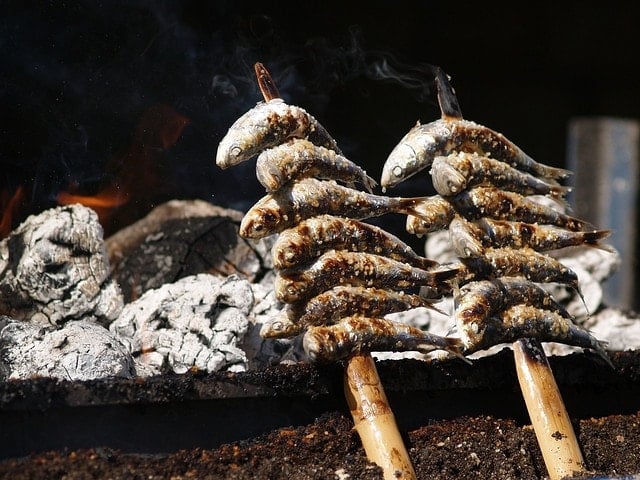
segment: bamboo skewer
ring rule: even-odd
[[[385,480],[407,479],[416,479],[415,473],[379,377],[373,358],[368,353],[353,355],[346,363],[344,375],[344,388],[347,401],[357,431],[360,437],[368,459],[380,466],[383,470]]]
[[[357,431],[368,459],[382,468],[385,480],[415,480],[416,476],[379,377],[375,364],[369,353],[351,356],[346,362],[344,376],[344,388],[347,401]],[[267,102],[279,97],[279,92],[269,72],[261,62],[254,65],[254,69],[260,91]]]
[[[551,480],[558,480],[567,476],[586,472],[585,463],[571,422],[547,358],[542,346],[538,340],[524,338],[513,343],[515,364],[519,383],[546,467]]]

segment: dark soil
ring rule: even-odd
[[[283,428],[250,441],[227,444],[212,450],[200,449],[184,450],[168,455],[141,455],[125,454],[109,449],[93,449],[39,454],[0,462],[0,478],[7,479],[190,479],[331,479],[346,478],[367,480],[382,478],[381,470],[367,461],[349,417],[335,411],[323,416],[311,425],[294,428]],[[538,479],[545,477],[545,468],[533,432],[529,426],[520,426],[511,420],[488,417],[470,417],[434,423],[409,432],[407,443],[418,479]],[[594,473],[613,475],[637,473],[640,469],[640,418],[637,414],[582,420],[575,426],[587,464]]]
[[[238,374],[162,376],[145,379],[63,383],[45,379],[0,384],[0,479],[301,479],[382,479],[381,470],[367,460],[345,405],[340,365],[318,366],[300,364]],[[546,470],[515,379],[511,352],[504,351],[468,365],[460,361],[430,363],[411,361],[379,362],[377,366],[419,479],[545,479]],[[588,468],[594,473],[611,476],[640,473],[640,356],[638,352],[611,353],[614,370],[590,354],[550,359],[577,434]]]

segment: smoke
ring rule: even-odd
[[[5,68],[0,78],[0,95],[9,118],[3,121],[0,155],[3,171],[0,189],[27,185],[34,211],[53,206],[58,193],[71,183],[98,183],[106,179],[105,165],[131,144],[139,117],[152,106],[164,103],[191,121],[162,159],[168,190],[175,198],[204,198],[223,205],[240,206],[253,203],[261,193],[254,176],[252,161],[225,172],[216,169],[213,160],[218,143],[232,122],[262,99],[254,77],[253,65],[259,61],[269,69],[283,98],[310,111],[319,119],[326,116],[334,98],[358,84],[357,94],[365,98],[369,84],[386,84],[409,95],[418,103],[428,99],[433,75],[431,66],[404,64],[394,52],[370,51],[358,26],[327,32],[311,23],[285,24],[285,18],[259,11],[240,2],[154,2],[121,0],[101,5],[90,1],[67,6],[53,2],[41,8],[12,3],[0,23],[4,38],[0,58]],[[354,150],[360,134],[353,133],[335,137]],[[340,105],[341,109],[357,116],[359,106]]]

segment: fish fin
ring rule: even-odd
[[[366,189],[369,193],[372,193],[374,188],[378,185],[378,182],[370,176],[366,175],[363,183]]]
[[[442,117],[443,119],[452,120],[459,120],[463,119],[460,107],[454,90],[450,82],[450,78],[439,66],[436,70],[436,76],[435,80],[437,88],[437,95]]]
[[[459,338],[453,337],[443,337],[446,345],[441,348],[468,364],[473,363],[463,355],[462,350],[463,343]],[[419,352],[426,353],[432,352],[434,348],[432,344],[426,343],[424,344],[418,344],[416,348]]]

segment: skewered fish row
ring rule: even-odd
[[[460,357],[460,339],[439,336],[385,319],[386,314],[422,307],[435,309],[433,302],[452,291],[449,280],[459,274],[456,267],[442,268],[435,262],[418,255],[401,240],[380,228],[361,221],[389,213],[407,214],[430,221],[422,212],[427,208],[428,197],[413,198],[389,197],[371,193],[376,183],[366,172],[342,155],[335,141],[317,121],[301,108],[288,105],[278,98],[257,105],[233,124],[219,146],[215,162],[223,169],[258,156],[255,174],[268,193],[245,214],[240,227],[240,235],[246,238],[260,238],[279,233],[272,250],[276,278],[274,287],[277,300],[287,304],[279,316],[260,330],[264,338],[285,338],[304,333],[303,346],[309,358],[315,361],[336,361],[358,352],[415,350],[421,352],[445,350]],[[367,192],[354,188],[359,183]]]
[[[560,283],[570,286],[581,296],[576,273],[543,252],[580,245],[609,249],[599,242],[609,235],[609,231],[592,229],[588,223],[530,199],[530,195],[544,195],[562,204],[569,189],[558,182],[569,176],[569,171],[538,163],[500,133],[463,119],[457,99],[446,75],[439,69],[436,79],[442,118],[425,125],[416,125],[391,152],[383,168],[381,187],[388,188],[429,167],[434,187],[438,194],[423,202],[418,209],[420,216],[407,216],[407,231],[419,236],[448,228],[452,246],[460,260],[457,266],[460,289],[455,294],[455,318],[465,354],[525,337],[563,343],[593,350],[608,360],[602,344],[589,333],[574,323],[574,319],[536,283]]]

